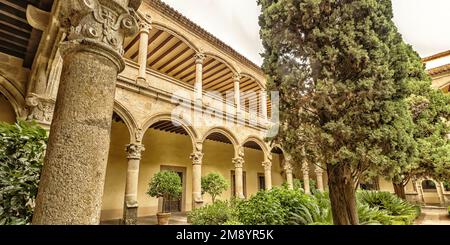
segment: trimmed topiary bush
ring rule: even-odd
[[[169,210],[166,210],[166,201],[171,200],[174,198],[180,198],[182,191],[182,186],[181,179],[177,173],[172,171],[162,171],[156,174],[155,174],[149,184],[149,189],[147,194],[152,197],[163,198],[163,212],[171,212],[169,204]]]
[[[0,123],[0,225],[19,225],[31,223],[34,208],[35,198],[37,194],[41,170],[43,163],[44,154],[47,142],[47,132],[36,124],[23,121],[20,121],[12,125],[4,123]]]

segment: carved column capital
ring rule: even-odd
[[[125,66],[122,56],[124,52],[123,47],[124,38],[137,32],[138,28],[136,11],[128,6],[123,6],[124,1],[110,0],[66,0],[61,2],[61,9],[59,17],[60,25],[68,31],[67,41],[62,43],[61,50],[63,55],[71,52],[82,51],[87,51],[102,55],[110,60],[118,67],[118,71],[121,72]],[[130,1],[135,4],[140,1]]]
[[[232,161],[236,169],[237,168],[243,168],[244,160],[242,157],[237,157],[232,160]]]
[[[53,116],[55,106],[55,102],[54,100],[49,98],[45,98],[35,94],[30,94],[26,99],[26,104],[28,108],[29,114],[28,112],[27,120],[31,120],[30,121],[34,120],[38,122],[47,126],[51,124]]]
[[[268,161],[264,161],[263,163],[262,161],[262,166],[263,166],[265,171],[271,171],[272,163],[273,162]]]
[[[144,32],[149,33],[152,28],[152,20],[150,15],[144,14],[140,14],[138,13],[139,17],[140,15],[138,26],[139,24],[139,30],[140,32]]]
[[[239,83],[241,79],[241,75],[238,73],[234,74],[233,73],[232,79],[234,82],[238,82]]]
[[[141,159],[141,155],[144,150],[145,152],[145,148],[144,145],[140,144],[127,144],[126,147],[127,159],[134,159],[139,160]]]
[[[283,167],[286,173],[292,173],[293,172],[293,168],[291,164],[285,164],[284,167]]]
[[[194,166],[195,165],[201,165],[202,163],[202,159],[204,155],[202,152],[198,151],[195,152],[190,155],[190,159],[192,160]]]
[[[204,60],[206,59],[206,55],[202,52],[198,52],[200,53],[196,53],[194,56],[194,59],[196,64],[203,64]]]
[[[306,161],[302,164],[302,168],[300,169],[304,172],[303,173],[307,172],[305,173],[309,173],[309,166],[307,162]]]
[[[318,175],[322,175],[324,171],[322,168],[323,167],[317,166],[316,166],[315,170],[314,170],[317,176]]]

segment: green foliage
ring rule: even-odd
[[[420,213],[420,209],[404,200],[388,192],[368,191],[360,191],[358,194],[358,200],[361,205],[366,205],[370,208],[375,209],[384,213],[388,218],[381,220],[380,224],[412,224],[415,219],[417,218]]]
[[[149,196],[158,198],[162,197],[164,202],[171,199],[180,197],[182,192],[182,186],[181,179],[177,173],[172,171],[161,171],[154,175],[149,184],[149,188],[147,192]],[[163,208],[167,206],[163,204]]]
[[[237,224],[238,222],[235,218],[235,212],[232,205],[228,202],[219,200],[214,203],[205,206],[200,208],[195,209],[188,214],[188,219],[192,224],[197,225],[221,225],[235,223]]]
[[[247,201],[241,202],[237,204],[237,216],[239,219],[239,221],[246,225],[281,225],[285,223],[286,215],[286,211],[282,205],[280,200],[274,195],[272,191],[259,191]]]
[[[11,125],[4,123],[0,123],[0,225],[9,224],[30,224],[33,213],[35,198],[37,194],[40,176],[47,139],[47,135],[46,131],[34,123],[20,121],[15,124]]]
[[[224,191],[228,188],[228,183],[226,179],[220,174],[216,173],[211,173],[201,178],[201,182],[202,194],[207,193],[211,196],[213,204],[215,202],[216,196],[220,195]]]
[[[393,21],[393,12],[390,0],[362,0],[344,1],[322,0],[258,0],[262,10],[259,20],[261,37],[265,48],[263,69],[268,76],[268,89],[279,91],[280,117],[279,133],[271,139],[283,145],[285,150],[293,157],[295,162],[302,163],[305,157],[310,162],[321,162],[341,171],[330,171],[330,191],[336,186],[342,188],[347,186],[345,193],[338,193],[347,196],[338,200],[347,200],[341,206],[348,206],[355,201],[349,185],[344,185],[344,181],[350,178],[344,174],[353,173],[355,184],[367,169],[383,169],[387,172],[399,165],[405,167],[416,154],[416,143],[414,139],[414,125],[409,105],[406,100],[411,94],[410,86],[416,81],[427,78],[423,74],[423,66],[410,57],[409,46],[404,43]],[[345,210],[336,210],[336,215],[348,217],[340,220],[353,220],[353,211]]]
[[[450,217],[450,206],[448,206],[448,213]]]

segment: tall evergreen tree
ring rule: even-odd
[[[358,224],[358,219],[356,210],[355,189],[362,174],[373,166],[394,164],[390,149],[397,138],[392,139],[393,134],[401,135],[408,144],[401,146],[406,149],[411,142],[411,118],[405,98],[408,96],[407,81],[395,79],[395,71],[392,67],[391,55],[395,55],[394,46],[400,41],[393,20],[391,0],[258,0],[263,10],[260,17],[261,35],[265,49],[263,69],[268,75],[269,88],[280,91],[280,132],[273,140],[280,141],[297,162],[305,160],[315,163],[322,161],[326,164],[334,224]],[[407,156],[397,156],[401,159]]]

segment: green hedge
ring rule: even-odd
[[[332,225],[332,218],[331,207],[328,193],[315,193],[312,195],[308,195],[299,190],[289,190],[286,188],[275,188],[269,191],[260,191],[247,200],[237,200],[229,202],[220,202],[203,207],[192,211],[189,215],[189,219],[192,224],[201,225],[221,225],[225,224],[234,225],[242,224],[247,225]],[[408,225],[412,223],[420,213],[420,208],[414,206],[390,193],[362,191],[357,193],[357,205],[360,224]]]
[[[4,123],[0,123],[0,225],[11,225],[30,224],[33,213],[35,198],[37,194],[40,176],[47,139],[47,135],[46,131],[34,123],[21,121],[12,125]]]

